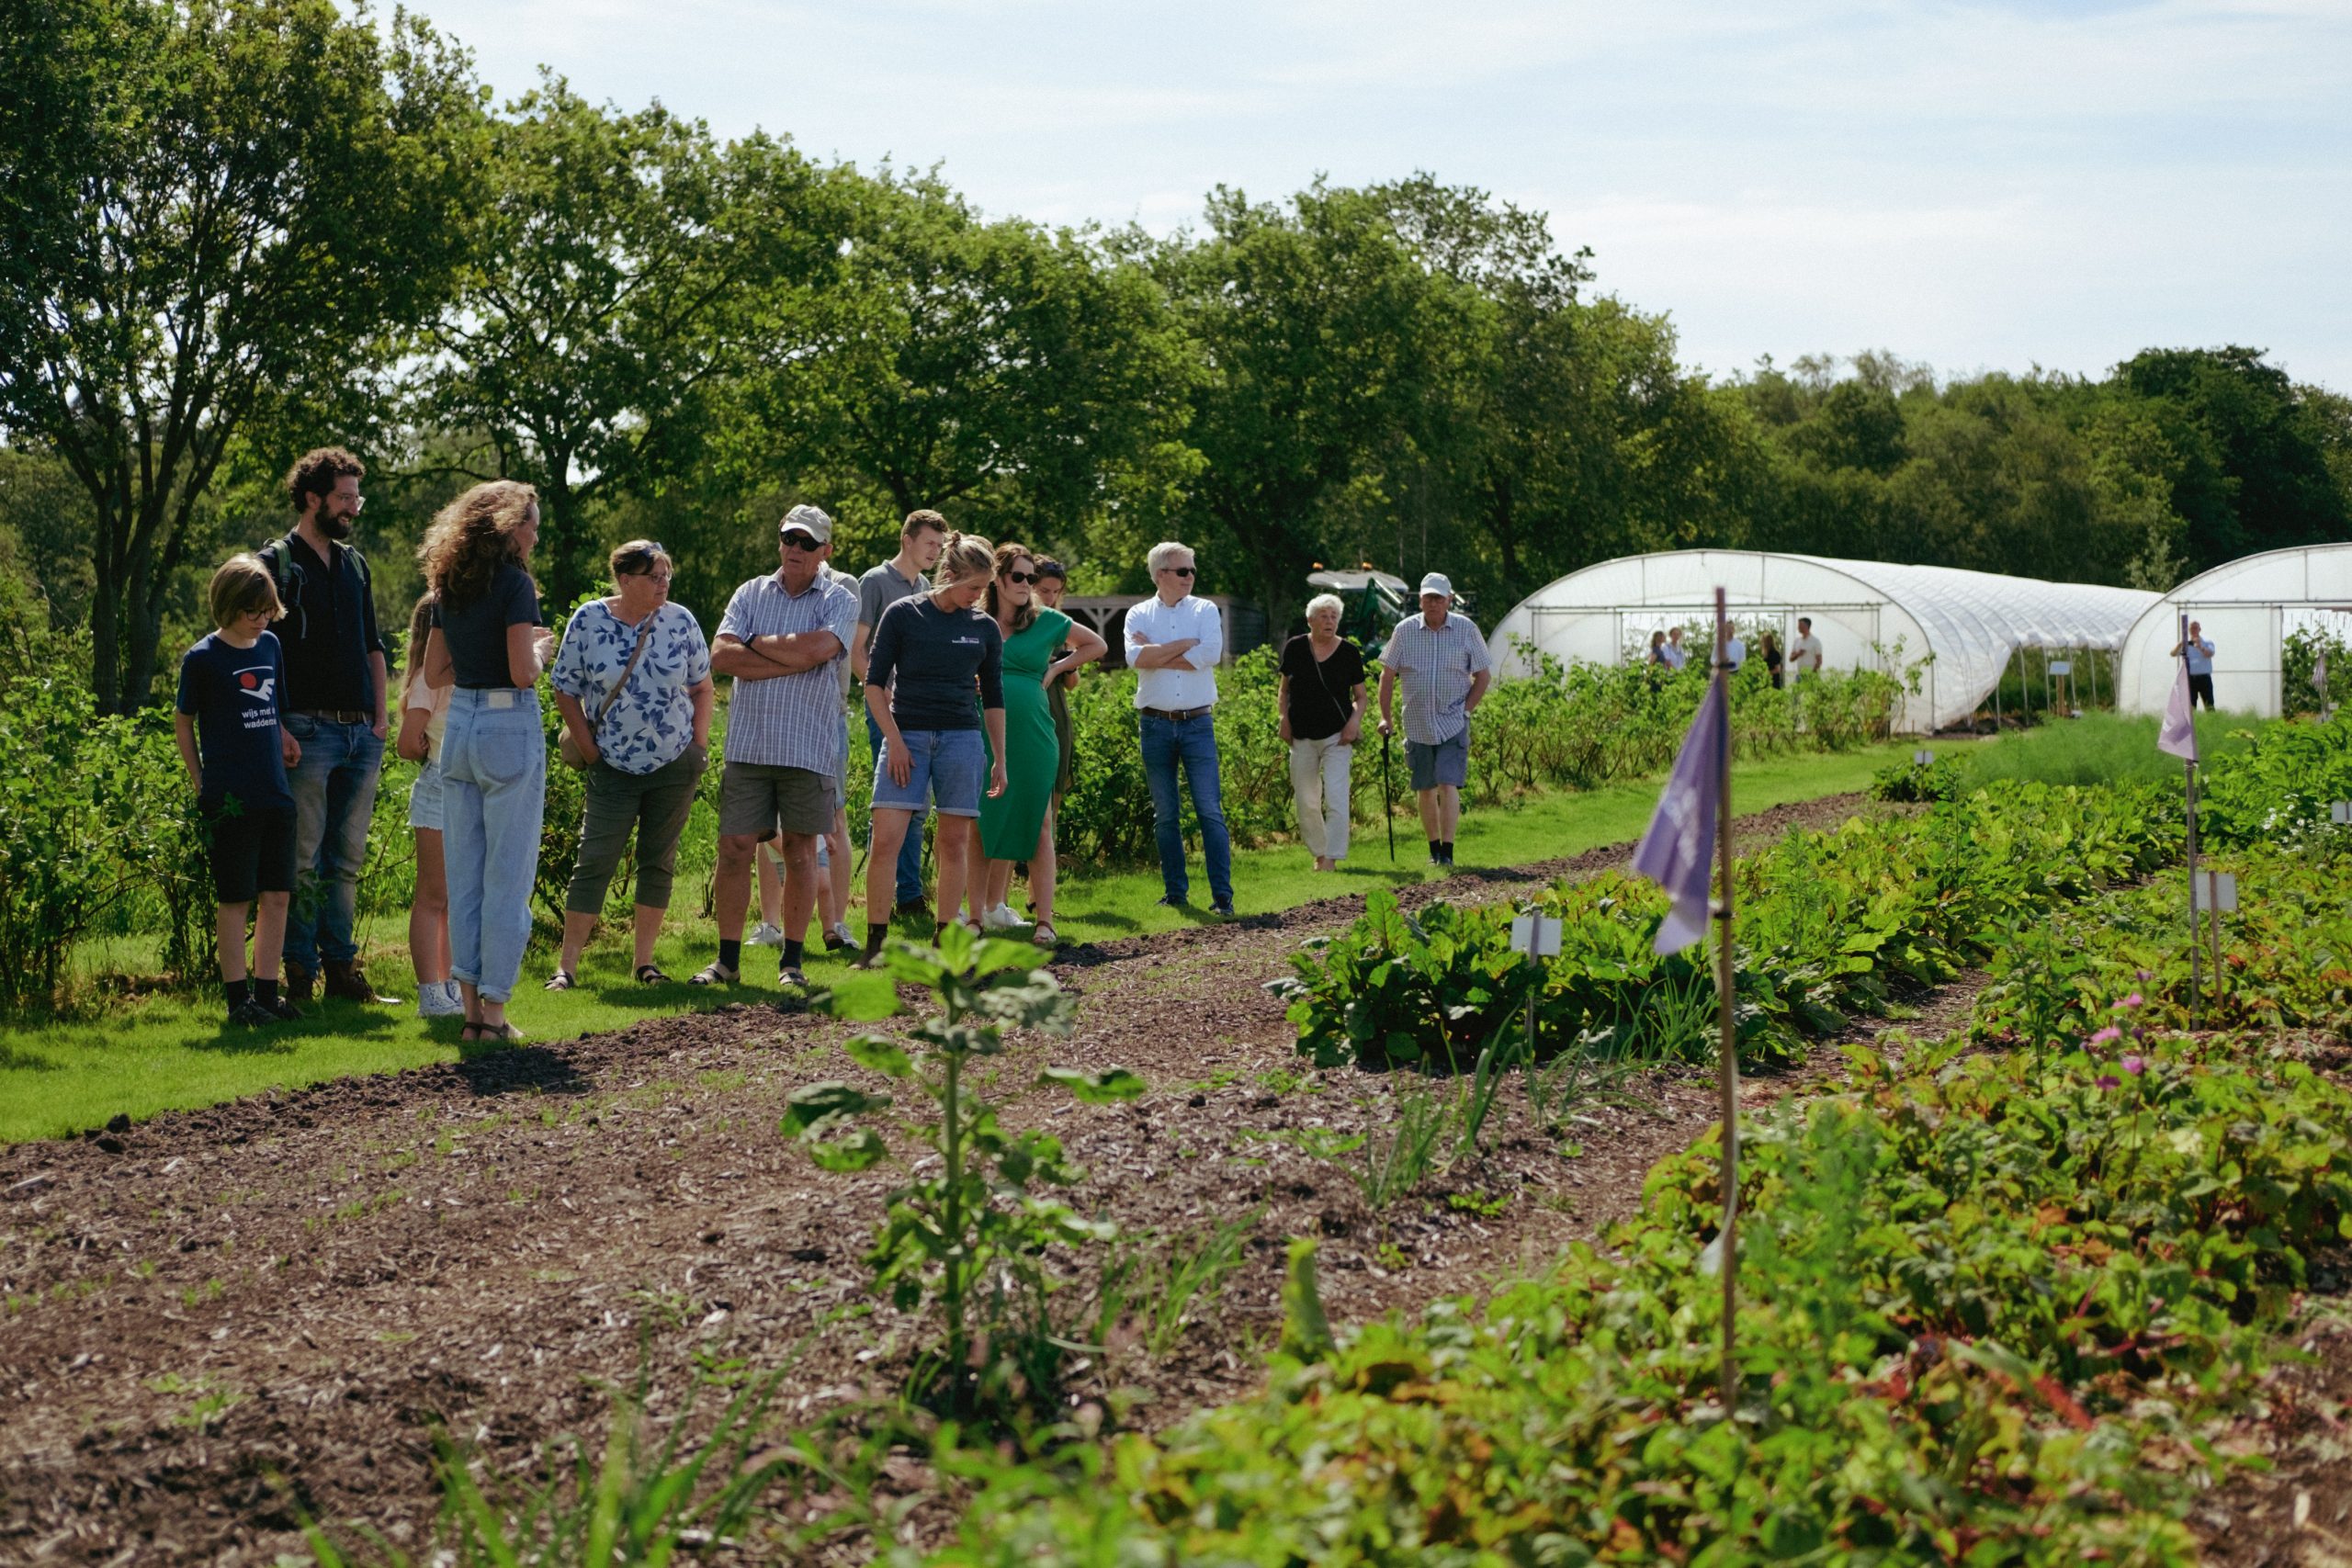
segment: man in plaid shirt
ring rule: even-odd
[[[779,981],[787,988],[803,987],[803,943],[815,899],[814,844],[832,822],[834,780],[844,761],[840,668],[854,637],[857,613],[856,592],[822,569],[830,555],[833,521],[818,507],[802,504],[787,513],[779,527],[779,570],[739,586],[723,615],[712,650],[713,671],[733,677],[719,803],[719,840],[715,894],[720,936],[719,957],[693,978],[693,984],[737,984],[753,857],[760,840],[780,829],[784,879],[784,944]]]
[[[1466,617],[1453,612],[1453,593],[1448,578],[1432,571],[1420,584],[1421,614],[1397,624],[1384,652],[1377,694],[1383,737],[1394,733],[1394,700],[1399,684],[1403,687],[1408,759],[1433,864],[1451,868],[1460,812],[1460,790],[1465,784],[1471,718],[1492,680],[1485,638]]]

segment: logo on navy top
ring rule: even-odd
[[[248,700],[263,704],[274,704],[276,672],[274,666],[266,665],[241,670],[235,672],[237,688]]]

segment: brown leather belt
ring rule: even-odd
[[[1182,710],[1170,710],[1145,707],[1138,710],[1141,714],[1171,722],[1181,722],[1210,716],[1213,712],[1213,706],[1206,705]]]
[[[360,710],[331,709],[293,710],[300,716],[345,724],[373,726],[375,721],[372,714]]]

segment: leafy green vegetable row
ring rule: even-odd
[[[1833,832],[1798,831],[1737,863],[1736,1024],[1743,1056],[1778,1060],[1800,1054],[1805,1035],[1838,1027],[1847,1010],[1882,1008],[1891,976],[1931,984],[1980,959],[2048,907],[2148,871],[2178,852],[2179,809],[2159,787],[2098,792],[2027,784],[1939,804],[1920,814],[1851,820]],[[1469,1061],[1509,1027],[1534,993],[1537,1055],[1572,1048],[1650,1058],[1699,1057],[1713,1050],[1713,982],[1703,947],[1660,958],[1650,948],[1667,904],[1647,881],[1616,873],[1543,893],[1533,906],[1564,920],[1563,953],[1539,965],[1509,949],[1510,906],[1437,906],[1408,915],[1386,894],[1374,894],[1363,919],[1340,936],[1309,942],[1295,957],[1287,988],[1301,1050],[1323,1065]]]

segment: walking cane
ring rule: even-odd
[[[1393,863],[1396,859],[1393,800],[1393,779],[1391,772],[1391,756],[1392,736],[1385,727],[1383,732],[1383,769],[1385,818],[1386,822],[1389,856]]]

